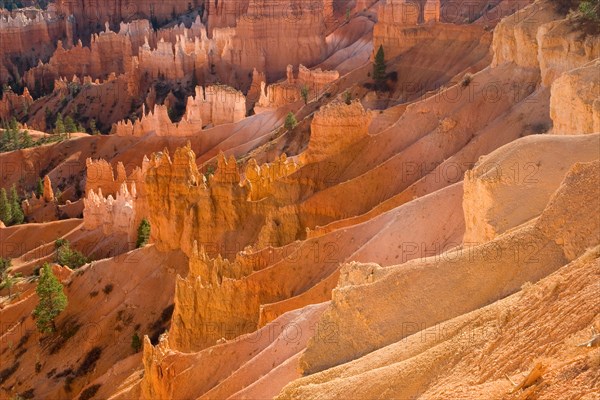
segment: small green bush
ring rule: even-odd
[[[141,222],[138,228],[137,237],[136,248],[140,248],[145,246],[149,241],[150,240],[151,228],[150,222],[146,219],[144,218]]]
[[[137,332],[135,332],[132,337],[131,346],[135,353],[137,353],[141,350],[142,346],[142,342]]]
[[[287,130],[292,130],[296,127],[298,123],[295,116],[292,112],[289,112],[287,116],[286,117],[285,123],[284,125]]]
[[[64,266],[67,266],[72,269],[76,269],[80,267],[89,262],[89,259],[80,252],[71,248],[69,241],[63,239],[59,239],[54,243],[57,249],[56,253],[56,262]]]

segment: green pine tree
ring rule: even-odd
[[[3,187],[0,191],[0,220],[4,222],[4,224],[8,226],[12,220],[12,210],[11,203],[9,202],[6,190]]]
[[[384,86],[386,79],[386,70],[385,57],[384,50],[382,45],[380,45],[375,57],[373,65],[373,78],[378,88],[382,88]]]
[[[17,280],[17,278],[13,275],[9,274],[5,274],[4,278],[3,276],[2,287],[8,289],[8,292],[10,298],[12,295],[12,287],[16,284]]]
[[[39,197],[41,197],[43,195],[44,191],[44,186],[42,178],[39,177],[36,185],[35,194]]]
[[[67,133],[73,133],[77,132],[77,126],[74,120],[71,116],[67,116],[64,120],[64,124],[65,130]]]
[[[13,116],[10,121],[9,124],[9,128],[14,131],[18,131],[18,123],[17,119]]]
[[[142,342],[137,332],[136,331],[132,337],[131,346],[133,349],[135,353],[137,353],[141,350],[142,346]]]
[[[31,136],[28,131],[23,131],[21,137],[22,147],[24,148],[28,148],[33,146],[33,140]]]
[[[39,298],[39,302],[33,313],[36,320],[36,325],[40,333],[51,333],[56,331],[55,320],[58,315],[67,307],[68,300],[64,292],[63,286],[56,277],[48,264],[45,264],[40,271],[40,278],[36,290],[36,292]]]
[[[100,133],[98,129],[97,130],[97,125],[95,119],[92,119],[89,123],[89,127],[92,135],[99,135]]]
[[[7,270],[11,268],[12,264],[12,260],[8,258],[4,258],[0,257],[0,276],[3,280],[4,275]]]
[[[284,125],[287,130],[291,130],[295,128],[296,127],[298,123],[295,116],[292,112],[289,112],[286,118]]]
[[[140,248],[143,247],[148,243],[150,238],[151,228],[150,222],[146,219],[144,218],[141,222],[138,228],[138,235],[136,244],[136,248]]]
[[[21,205],[20,199],[17,193],[16,187],[13,183],[11,190],[11,195],[10,202],[12,213],[12,218],[11,225],[17,225],[24,223],[24,214]]]
[[[62,115],[63,114],[59,113],[56,119],[54,133],[57,134],[63,134],[67,131],[66,130]]]
[[[304,104],[307,105],[308,103],[309,89],[307,85],[303,85],[301,89],[301,95],[304,101]]]

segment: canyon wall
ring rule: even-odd
[[[237,67],[240,79],[252,72],[254,68],[265,73],[269,80],[280,79],[289,64],[296,65],[300,64],[315,65],[324,60],[326,47],[324,18],[322,7],[315,7],[315,3],[293,0],[267,3],[263,4],[257,0],[250,0],[246,14],[238,19],[235,34],[230,43],[224,48],[222,58],[224,62]]]
[[[111,164],[102,159],[98,160],[93,160],[89,158],[86,161],[86,167],[85,190],[86,196],[92,191],[98,193],[100,190],[105,196],[112,195],[113,199],[121,189],[122,184],[127,184],[128,190],[133,192],[133,186],[136,186],[136,190],[138,197],[145,194],[144,186],[145,188],[142,167],[135,167],[128,176],[123,163],[119,162],[116,166],[116,174]]]
[[[127,0],[123,1],[107,0],[98,0],[94,1],[82,0],[57,0],[56,5],[58,13],[65,15],[73,15],[76,30],[81,36],[91,32],[99,26],[103,26],[105,22],[109,22],[114,28],[122,21],[131,21],[137,19],[145,19],[156,18],[158,22],[164,22],[172,18],[173,15],[181,14],[187,12],[191,3],[193,8],[201,4],[198,0],[164,0],[159,2],[144,0]]]
[[[550,198],[564,177],[565,171],[576,162],[592,161],[598,157],[598,135],[582,136],[575,138],[567,138],[548,135],[540,137],[530,136],[492,153],[465,174],[463,207],[466,225],[464,243],[476,244],[491,241],[501,234],[526,222],[539,215],[547,205]],[[548,149],[563,148],[563,155],[557,160],[554,153]],[[527,196],[527,206],[522,206],[522,199]]]
[[[132,55],[138,55],[138,50],[147,38],[153,39],[155,35],[147,20],[137,20],[130,23],[121,23],[119,32],[111,31],[107,24],[104,31],[91,36],[90,46],[83,46],[80,39],[74,46],[67,44],[66,49],[62,41],[58,41],[57,48],[47,64],[40,64],[26,72],[25,80],[30,89],[36,86],[36,82],[45,82],[50,79],[57,79],[61,77],[71,78],[76,75],[81,79],[86,76],[96,79],[104,79],[111,74],[117,74],[132,73]]]
[[[72,44],[72,23],[71,19],[59,16],[51,12],[37,11],[32,15],[30,10],[28,13],[22,12],[17,12],[12,15],[0,16],[0,84],[7,83],[10,74],[18,79],[22,74],[18,71],[34,65],[37,59],[47,59],[53,52],[57,40],[65,40]]]
[[[375,24],[373,32],[373,42],[375,53],[382,45],[384,49],[386,61],[392,59],[402,54],[406,53],[417,46],[428,46],[432,49],[437,48],[441,50],[446,49],[459,43],[475,43],[479,42],[486,45],[490,42],[492,37],[489,30],[486,30],[483,25],[475,24],[470,24],[460,25],[448,23],[443,23],[411,24],[407,24],[403,22],[396,22],[388,15]]]
[[[505,18],[498,24],[494,33],[492,68],[504,63],[513,63],[519,66],[539,71],[542,85],[548,87],[563,73],[583,65],[595,59],[600,57],[600,40],[597,36],[584,34],[573,19],[566,18],[557,12],[554,3],[546,0],[536,2]]]

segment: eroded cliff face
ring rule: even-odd
[[[279,79],[289,64],[296,65],[302,64],[309,65],[316,65],[326,57],[325,29],[322,2],[307,3],[299,0],[289,0],[278,2],[263,3],[257,0],[250,0],[247,11],[243,16],[238,19],[235,34],[230,43],[224,48],[222,58],[224,62],[241,67],[239,78],[243,79],[242,73],[247,74],[255,68],[266,73],[268,79],[272,80]]]
[[[550,113],[553,123],[553,134],[584,134],[600,132],[600,59],[596,59],[580,67],[564,73],[552,83],[550,101]]]
[[[583,254],[592,241],[596,244],[600,229],[600,222],[596,219],[591,220],[585,215],[596,215],[599,207],[597,202],[579,201],[598,194],[597,178],[591,178],[594,169],[599,165],[597,160],[585,169],[577,165],[563,169],[563,183],[555,181],[552,197],[544,207],[540,217],[483,243],[474,245],[466,243],[441,255],[412,260],[396,268],[375,268],[371,265],[362,265],[362,271],[351,273],[356,267],[342,269],[342,276],[358,276],[358,278],[346,279],[333,291],[332,305],[323,315],[321,323],[335,327],[336,340],[326,344],[317,337],[311,339],[300,363],[305,374],[311,374],[358,358],[374,350],[399,341],[408,336],[438,323],[482,307],[497,299],[519,291],[524,282],[534,282],[552,273],[575,258]],[[505,155],[514,154],[515,147],[526,146],[528,141],[523,139],[500,149]],[[548,138],[553,149],[563,148],[560,137]],[[459,282],[468,294],[449,295]],[[578,203],[580,207],[569,209],[566,205],[569,201]],[[436,291],[424,293],[423,287],[437,287]],[[527,161],[529,155],[521,154],[520,161]],[[546,183],[541,179],[535,186],[543,187]],[[452,307],[438,307],[441,301]],[[600,135],[594,135],[595,144],[600,139]]]
[[[215,173],[204,175],[199,172],[195,162],[196,154],[188,147],[178,148],[172,157],[166,152],[155,154],[144,164],[145,185],[150,217],[158,248],[162,250],[181,248],[185,253],[192,256],[195,241],[200,246],[204,246],[209,254],[231,255],[244,249],[247,245],[257,242],[267,225],[268,216],[276,213],[279,203],[275,197],[269,197],[260,201],[248,201],[255,197],[266,196],[260,190],[268,185],[267,181],[279,178],[282,174],[267,176],[273,172],[269,166],[259,170],[259,176],[253,176],[242,185],[239,171],[235,158],[219,154]],[[277,243],[282,244],[291,242],[297,237],[299,228],[297,222],[281,228]],[[241,235],[237,227],[244,223],[245,229]],[[291,172],[294,167],[282,169]]]
[[[511,62],[523,67],[539,71],[541,84],[548,87],[562,74],[572,69],[582,66],[600,56],[600,42],[597,36],[584,34],[577,29],[574,20],[567,18],[556,11],[556,5],[549,1],[538,1],[503,19],[495,29],[493,43],[493,55],[492,67],[505,63]]]
[[[0,16],[0,73],[0,83],[5,84],[11,75],[17,81],[25,69],[34,65],[37,59],[49,57],[54,50],[57,39],[72,42],[72,21],[68,18],[59,17],[51,12],[35,10],[29,10],[25,12],[19,11],[7,16]]]
[[[22,272],[41,263],[33,255],[51,247],[57,233],[79,246],[114,241],[133,243],[141,217],[151,220],[152,245],[125,253],[141,269],[132,275],[131,266],[114,258],[99,260],[70,276],[68,317],[102,324],[100,339],[78,333],[65,350],[44,360],[34,392],[38,398],[84,397],[83,389],[96,387],[98,398],[196,399],[255,398],[286,398],[429,397],[505,398],[511,387],[504,374],[514,379],[540,353],[571,362],[575,340],[593,319],[596,268],[591,268],[585,249],[598,245],[598,202],[598,135],[530,135],[538,126],[549,127],[549,109],[557,134],[596,130],[596,64],[584,61],[594,53],[552,24],[544,34],[515,20],[498,29],[493,69],[483,53],[492,36],[479,22],[471,26],[439,23],[439,1],[422,1],[423,10],[412,15],[406,1],[384,1],[376,43],[385,43],[388,66],[400,72],[400,87],[409,80],[440,89],[375,112],[365,109],[378,94],[368,94],[370,37],[365,34],[314,70],[269,65],[266,47],[274,48],[269,57],[299,53],[311,59],[317,35],[304,29],[320,18],[327,27],[344,18],[344,4],[325,0],[319,18],[306,2],[284,1],[270,9],[270,1],[208,2],[208,32],[200,21],[147,33],[147,24],[134,22],[98,35],[90,46],[62,44],[51,61],[36,68],[30,79],[35,84],[44,70],[69,71],[78,77],[54,78],[55,90],[49,97],[67,96],[80,84],[83,99],[96,89],[117,109],[146,103],[141,120],[117,124],[114,135],[83,138],[34,150],[84,162],[92,148],[109,161],[88,161],[83,220],[59,221],[52,225],[0,228],[0,236],[16,242],[33,232],[44,238],[46,249],[27,249],[26,255],[10,254]],[[75,380],[71,394],[63,388],[64,376],[45,379],[56,365],[76,368],[83,343],[104,348],[95,370]],[[147,84],[153,80],[173,80],[190,90],[192,73],[200,83],[180,123],[171,123],[167,109],[182,104],[181,92]],[[542,377],[554,385],[568,375],[595,389],[589,349],[576,348],[577,368]],[[8,299],[1,292],[0,315],[17,327],[24,319],[31,325],[32,296]],[[37,344],[27,341],[25,357],[8,348],[2,353],[23,361],[6,384],[16,386],[35,374]],[[436,72],[429,62],[442,57],[464,59],[455,70]],[[303,121],[292,133],[276,129],[290,109]],[[549,312],[561,332],[540,338],[536,322],[545,321]],[[79,77],[92,61],[114,71],[100,78]],[[253,102],[251,93],[274,111],[243,119]],[[238,89],[212,84],[221,78],[228,83],[253,81],[247,101]],[[131,355],[132,334],[145,335],[143,355]],[[299,84],[315,85],[307,106],[300,106]],[[548,398],[561,398],[575,392],[558,383]],[[553,45],[578,54],[560,64]],[[342,28],[331,35],[331,49],[349,38]],[[485,89],[500,84],[507,89],[491,102]],[[131,104],[116,103],[118,95],[104,92],[120,86]],[[287,72],[285,81],[265,87],[268,77]],[[582,259],[581,278],[564,265]],[[55,203],[50,196],[33,200],[35,207]],[[19,335],[14,328],[1,337],[18,343]],[[346,89],[356,100],[347,105],[339,100]],[[489,340],[487,328],[510,330]],[[562,32],[568,41],[562,44],[546,38]],[[546,55],[531,62],[519,54],[521,47],[526,54]],[[473,371],[472,365],[488,360],[486,371]],[[535,283],[558,269],[561,277]],[[283,21],[291,16],[302,22],[302,28]],[[249,63],[267,61],[247,75]],[[560,98],[569,98],[570,110],[560,108]],[[293,94],[284,99],[284,85],[294,86]],[[111,60],[110,53],[129,58],[130,62]],[[373,0],[347,3],[369,8]],[[116,285],[111,295],[102,292],[108,283]],[[356,18],[364,21],[373,17],[372,10]],[[519,291],[517,300],[497,301]],[[47,160],[51,173],[62,166]],[[466,67],[473,74],[461,82]],[[344,29],[354,30],[354,19]]]
[[[586,137],[582,136],[569,140],[565,138],[550,136],[538,137],[532,136],[521,140],[489,155],[465,175],[463,207],[465,217],[466,229],[463,242],[471,244],[484,243],[494,239],[499,235],[526,222],[539,215],[547,205],[550,198],[564,177],[566,172],[575,162],[594,161],[598,156],[597,147],[600,143],[597,136]],[[565,151],[560,159],[556,159],[553,152],[548,149],[561,147]],[[527,204],[522,204],[523,197],[527,197]],[[510,149],[510,155],[506,158],[506,152]]]
[[[99,26],[103,26],[108,21],[111,25],[116,26],[122,21],[130,21],[141,18],[148,19],[155,17],[158,22],[164,22],[171,18],[173,14],[181,14],[187,12],[190,4],[194,6],[198,5],[198,1],[178,0],[168,0],[159,2],[132,0],[121,1],[107,0],[101,0],[93,2],[86,2],[86,0],[58,0],[56,4],[58,12],[64,15],[73,15],[77,32],[82,36],[93,31]]]

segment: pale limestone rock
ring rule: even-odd
[[[590,161],[598,158],[598,148],[600,144],[600,135],[583,136],[570,138],[549,135],[543,136],[534,135],[518,140],[499,149],[484,158],[471,170],[465,173],[463,205],[466,229],[464,239],[465,243],[482,243],[492,240],[501,234],[536,217],[542,212],[571,165],[578,161]],[[556,154],[560,151],[562,155],[557,158]]]
[[[551,87],[550,108],[550,113],[553,123],[553,134],[584,134],[600,132],[600,58],[579,68],[566,72],[553,82]]]

